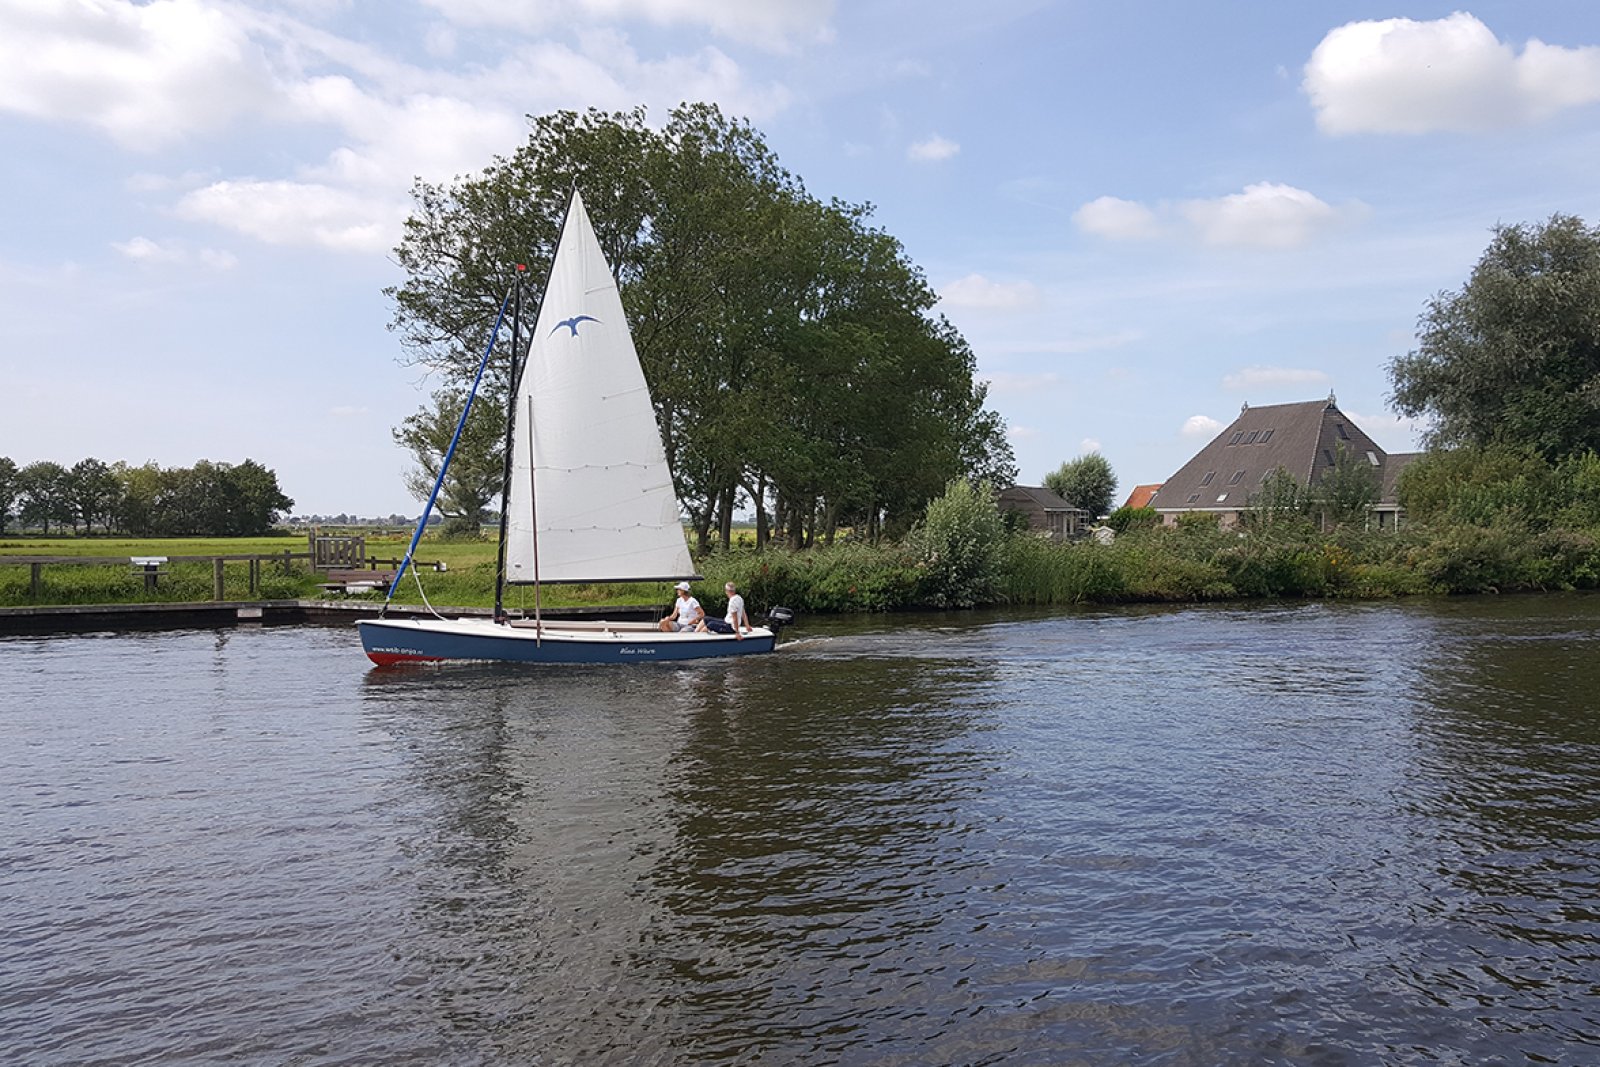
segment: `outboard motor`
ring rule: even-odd
[[[781,628],[793,624],[796,614],[793,610],[786,607],[775,605],[769,609],[766,620],[766,626],[776,635],[780,632]]]

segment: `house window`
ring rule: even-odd
[[[1375,452],[1368,450],[1366,454],[1370,464],[1375,467],[1380,466],[1381,464],[1379,459]]]
[[[1204,487],[1210,485],[1215,475],[1216,471],[1211,471],[1206,473],[1199,486]]]
[[[1330,449],[1322,449],[1322,454],[1327,464],[1331,466],[1335,465],[1335,459]]]
[[[1259,443],[1265,444],[1270,440],[1274,432],[1274,429],[1268,429],[1263,431],[1259,441]]]
[[[1230,445],[1238,445],[1244,436],[1243,430],[1234,434],[1232,438],[1229,442]]]
[[[1270,468],[1268,471],[1264,471],[1260,479],[1260,483],[1264,484],[1272,474],[1273,472]]]
[[[1256,443],[1256,442],[1261,431],[1250,431],[1243,442],[1245,445]]]
[[[1217,502],[1220,503],[1226,500],[1228,494],[1224,492],[1217,497]]]
[[[1335,424],[1335,430],[1340,439],[1345,440],[1349,440],[1349,437],[1343,424]]]
[[[1196,502],[1199,498],[1199,494],[1197,493],[1189,496],[1187,502],[1192,504]]]
[[[1238,484],[1241,480],[1246,472],[1243,470],[1239,470],[1231,477],[1228,483],[1230,486]]]

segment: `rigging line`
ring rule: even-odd
[[[471,391],[464,405],[451,442],[442,462],[431,493],[395,579],[391,585],[378,617],[383,618],[393,597],[394,590],[401,582],[407,569],[411,567],[416,549],[436,501],[473,404],[486,367],[502,325],[514,290],[514,286],[508,288],[478,367]]]
[[[420,570],[416,568],[412,568],[412,573],[418,589],[421,598],[424,605],[433,616],[442,621],[446,621],[442,615],[436,610],[428,599],[420,579]]]

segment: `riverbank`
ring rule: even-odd
[[[309,599],[244,602],[186,602],[143,604],[0,607],[0,636],[213,628],[254,625],[339,625],[378,616],[382,602],[356,599],[328,600]],[[601,615],[616,620],[651,620],[660,613],[654,607],[632,606],[550,608],[543,613],[550,619],[579,619]],[[391,604],[385,613],[391,618],[417,618],[433,614],[427,607]],[[438,612],[451,616],[488,617],[493,609],[442,605]]]
[[[982,553],[962,560],[956,578],[966,599],[951,600],[953,566],[941,547],[913,541],[875,545],[847,540],[806,550],[742,548],[701,558],[696,592],[709,611],[720,611],[722,583],[733,580],[756,612],[778,603],[807,614],[882,612],[949,607],[1190,602],[1265,599],[1380,599],[1425,595],[1590,589],[1600,586],[1600,543],[1592,531],[1552,526],[1538,530],[1514,524],[1321,533],[1302,527],[1225,531],[1208,522],[1130,531],[1109,543],[1047,541],[1021,532],[997,539]],[[40,596],[30,594],[28,568],[4,564],[25,554],[172,555],[202,549],[220,553],[282,550],[284,539],[164,542],[83,539],[68,541],[9,540],[0,544],[0,607],[63,605],[321,600],[318,576],[303,564],[262,563],[253,589],[244,564],[226,564],[221,598],[214,597],[216,576],[211,566],[172,564],[154,586],[134,567],[50,566],[40,577]],[[495,542],[428,541],[419,548],[418,558],[443,565],[443,570],[420,569],[404,579],[393,600],[401,605],[446,604],[479,610],[493,607]],[[669,583],[550,585],[540,595],[545,608],[601,608],[670,602]],[[402,556],[406,541],[369,538],[369,556]],[[532,611],[532,590],[519,586],[507,591],[507,608]],[[382,595],[368,592],[344,600],[375,604]]]

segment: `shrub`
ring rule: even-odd
[[[963,478],[948,484],[944,494],[928,504],[923,520],[912,532],[909,545],[913,559],[922,571],[919,601],[937,608],[968,607],[993,601],[998,593],[1001,559],[1007,536],[988,483],[975,487]]]
[[[1105,522],[1120,536],[1134,530],[1153,529],[1161,524],[1160,514],[1153,508],[1122,506],[1112,512]]]

